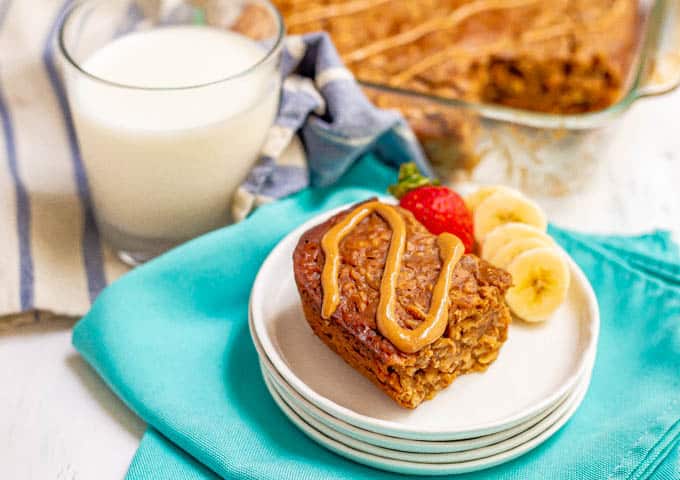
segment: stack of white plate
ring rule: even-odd
[[[435,475],[461,473],[492,467],[522,455],[545,441],[572,417],[586,394],[594,361],[599,327],[598,306],[591,287],[580,269],[571,261],[572,280],[567,300],[549,322],[534,325],[516,321],[511,325],[508,338],[497,359],[485,373],[461,376],[449,387],[414,410],[403,409],[329,349],[313,334],[304,317],[293,276],[292,253],[302,233],[336,213],[339,209],[320,216],[303,225],[281,241],[263,264],[253,288],[250,306],[250,329],[260,360],[263,377],[274,400],[289,419],[315,441],[342,456],[373,467],[406,474]]]

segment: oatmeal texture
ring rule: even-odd
[[[494,103],[543,112],[578,113],[605,108],[616,100],[625,82],[638,38],[640,17],[637,0],[274,0],[286,19],[291,34],[323,30],[330,34],[343,59],[360,80],[404,88],[448,98]]]
[[[376,311],[378,306],[380,283],[391,236],[389,225],[376,213],[369,215],[340,243],[341,262],[338,279],[341,296],[340,304],[332,316],[326,320],[321,317],[322,294],[321,274],[325,260],[320,240],[328,229],[347,214],[348,209],[302,235],[293,255],[295,278],[307,321],[317,336],[348,363],[368,378],[403,407],[414,408],[452,383],[457,376],[468,372],[483,371],[495,360],[506,337],[511,316],[504,302],[504,294],[511,284],[510,275],[473,255],[464,255],[454,270],[449,296],[450,307],[447,329],[442,337],[415,353],[402,353],[380,334],[376,326]],[[429,307],[433,287],[439,275],[441,262],[435,236],[429,233],[408,211],[398,208],[406,223],[407,241],[396,291],[397,301],[394,309],[401,327],[412,329],[422,322]]]

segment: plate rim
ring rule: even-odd
[[[422,452],[407,452],[378,446],[352,438],[315,419],[304,409],[298,410],[289,400],[285,391],[281,391],[276,379],[272,378],[261,363],[262,374],[286,405],[311,427],[319,431],[323,434],[349,447],[362,452],[386,458],[426,464],[438,464],[457,463],[485,458],[505,452],[528,442],[548,429],[572,408],[584,388],[588,388],[585,381],[589,382],[590,372],[587,372],[587,377],[581,380],[574,390],[551,412],[529,428],[501,441],[482,447],[455,452],[426,453]],[[354,444],[361,444],[376,451],[372,452]],[[406,458],[398,458],[390,455],[400,455]],[[323,430],[332,431],[331,435]],[[473,457],[464,458],[466,454]]]
[[[262,306],[260,299],[266,298],[266,271],[283,248],[283,244],[294,239],[299,239],[304,232],[357,203],[353,202],[339,206],[318,214],[303,223],[284,236],[269,253],[257,273],[251,292],[249,302],[249,312],[252,317],[252,330],[251,335],[257,338],[270,361],[281,375],[296,391],[328,413],[360,428],[390,436],[418,440],[453,440],[485,435],[513,427],[532,417],[553,403],[574,387],[578,379],[582,377],[588,365],[587,359],[596,352],[598,342],[600,325],[599,306],[591,284],[581,269],[568,254],[564,252],[569,263],[573,284],[575,279],[585,292],[590,320],[590,337],[589,342],[579,360],[579,365],[558,389],[539,402],[505,418],[479,425],[473,428],[448,430],[432,429],[424,429],[388,420],[376,419],[353,411],[316,392],[305,384],[287,365],[267,334],[265,324],[259,313]]]
[[[525,443],[506,451],[484,458],[466,461],[445,463],[420,463],[391,459],[359,451],[321,433],[305,422],[289,407],[281,405],[282,399],[271,392],[269,384],[264,380],[267,389],[270,393],[273,400],[288,419],[312,441],[332,452],[357,463],[382,470],[403,474],[425,476],[459,474],[488,469],[513,460],[529,452],[549,439],[571,419],[582,403],[588,391],[591,378],[589,376],[574,405],[553,424],[544,431]]]
[[[513,427],[490,434],[477,437],[463,438],[456,440],[418,440],[395,437],[363,429],[338,418],[323,410],[304,397],[287,383],[275,369],[262,350],[257,339],[252,338],[257,352],[261,366],[264,365],[273,380],[290,395],[295,397],[293,401],[300,404],[300,408],[305,408],[310,416],[345,435],[376,446],[412,453],[451,453],[485,447],[503,441],[532,427],[549,415],[565,401],[573,391],[568,392],[555,403],[537,414],[537,416]],[[346,431],[356,431],[354,436]],[[390,442],[394,442],[395,446],[389,445]],[[370,437],[370,441],[365,440]]]

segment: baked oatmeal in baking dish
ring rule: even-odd
[[[575,113],[602,109],[615,102],[624,86],[633,57],[640,26],[638,0],[274,0],[283,13],[289,32],[294,34],[322,30],[329,33],[346,63],[360,80],[403,88],[444,97],[500,104],[530,110],[559,113]]]

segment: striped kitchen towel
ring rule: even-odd
[[[96,295],[109,283],[125,272],[126,268],[100,240],[91,205],[88,183],[59,70],[59,59],[54,42],[60,20],[71,0],[0,0],[0,246],[0,317],[35,310],[73,316],[85,314]],[[261,158],[236,194],[233,211],[235,218],[242,219],[257,205],[292,193],[308,185],[326,185],[335,181],[365,150],[374,149],[395,163],[414,159],[427,171],[422,155],[405,123],[397,113],[376,110],[366,99],[351,75],[342,65],[328,37],[323,34],[288,38],[282,61],[283,91],[279,115],[264,146]],[[309,161],[305,162],[304,155],[282,155],[297,134],[302,138]]]
[[[338,180],[360,155],[370,149],[378,152],[385,159],[397,165],[406,161],[415,161],[423,172],[432,175],[413,134],[407,124],[397,112],[377,109],[367,100],[353,76],[343,65],[329,37],[324,33],[314,33],[309,35],[288,37],[282,60],[283,89],[279,114],[263,148],[261,158],[237,192],[231,209],[234,219],[242,219],[257,205],[295,192],[311,184],[315,186],[327,186]],[[291,166],[277,161],[297,132],[301,135],[307,154],[307,162],[303,165]]]

